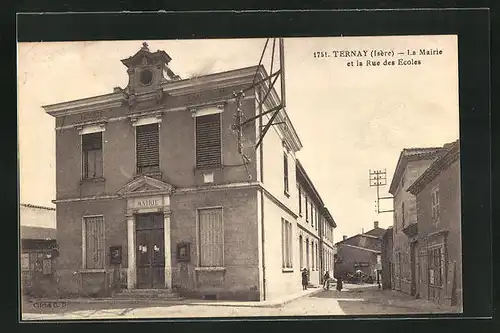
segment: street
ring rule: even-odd
[[[225,306],[210,304],[200,305],[182,301],[172,304],[114,304],[104,303],[96,304],[68,303],[42,308],[33,302],[23,302],[23,320],[52,320],[113,319],[176,318],[239,317],[270,316],[326,316],[349,315],[366,315],[434,313],[450,313],[458,310],[440,307],[425,301],[416,300],[406,295],[395,295],[390,291],[380,291],[375,287],[371,286],[363,288],[354,288],[339,292],[335,290],[323,290],[310,296],[300,298],[278,307],[242,306]]]

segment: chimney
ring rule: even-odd
[[[345,235],[343,235],[343,240],[346,240],[347,238],[347,236]]]
[[[364,228],[362,228],[362,230],[361,234],[364,234]]]
[[[374,221],[374,228],[376,228],[374,229],[379,228],[379,222],[378,221]]]

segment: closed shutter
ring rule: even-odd
[[[103,217],[93,217],[85,219],[85,228],[86,250],[86,269],[100,269],[104,268],[105,259],[104,242],[104,222]]]
[[[102,133],[100,132],[96,132],[98,133],[84,134],[82,137],[82,147],[83,151],[98,150],[102,149]]]
[[[139,170],[144,167],[159,166],[159,129],[158,124],[152,124],[150,125],[136,126],[136,138],[137,160],[137,166]]]
[[[289,189],[288,176],[288,157],[286,152],[284,152],[283,160],[284,172],[284,189],[285,193],[288,193]]]
[[[223,236],[222,213],[221,207],[216,209],[205,209],[199,211],[199,223],[200,255],[200,266],[205,267],[223,267]]]
[[[196,118],[196,164],[197,168],[218,167],[221,165],[221,132],[220,115],[218,114],[202,116]]]

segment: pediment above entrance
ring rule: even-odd
[[[172,185],[162,181],[146,176],[140,176],[135,178],[126,184],[121,188],[117,192],[118,195],[125,197],[149,196],[162,194],[165,195],[170,195],[174,189]]]

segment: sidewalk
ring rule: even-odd
[[[319,287],[306,290],[300,290],[299,292],[272,300],[260,301],[234,301],[212,300],[182,299],[184,300],[158,299],[130,299],[106,298],[62,298],[58,299],[54,298],[33,298],[24,300],[29,303],[48,303],[95,304],[125,304],[160,305],[179,305],[202,306],[215,306],[238,307],[260,307],[267,308],[280,307],[296,299],[316,294],[324,290],[323,288]]]
[[[440,305],[429,300],[421,299],[417,299],[412,296],[392,290],[382,290],[375,287],[370,286],[368,287],[359,287],[346,290],[347,294],[355,295],[367,302],[376,303],[387,306],[397,307],[411,309],[425,309],[432,313],[432,312],[460,313],[462,308],[443,305]]]

